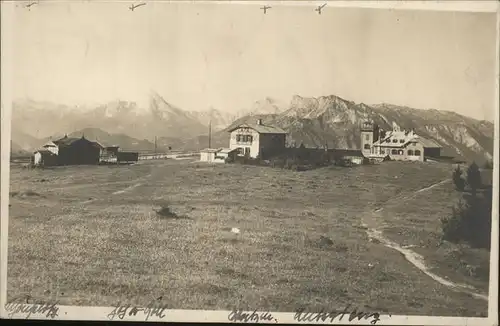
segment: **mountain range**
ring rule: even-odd
[[[491,160],[493,155],[493,140],[494,126],[492,122],[473,119],[453,112],[431,109],[425,110],[383,103],[374,105],[353,102],[334,95],[313,98],[294,95],[288,104],[269,97],[255,102],[247,108],[234,113],[228,113],[214,108],[198,111],[184,110],[168,102],[156,92],[151,92],[149,108],[140,108],[135,102],[117,101],[90,108],[71,107],[47,102],[40,102],[28,99],[17,101],[13,104],[12,121],[12,152],[32,151],[51,138],[63,136],[82,136],[108,144],[115,144],[129,150],[151,150],[155,148],[155,138],[158,151],[170,148],[177,150],[198,150],[208,146],[208,132],[210,123],[212,132],[211,147],[226,147],[229,139],[228,129],[236,125],[261,119],[264,123],[278,126],[289,132],[288,143],[303,144],[310,147],[325,146],[332,148],[360,148],[359,124],[369,118],[387,131],[395,124],[404,129],[414,129],[420,135],[434,140],[443,146],[445,155],[480,161]]]

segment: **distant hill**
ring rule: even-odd
[[[228,127],[248,121],[254,122],[261,117],[265,123],[279,126],[289,132],[289,141],[313,147],[327,145],[331,148],[360,148],[359,124],[366,119],[371,119],[388,131],[394,122],[402,128],[414,128],[418,134],[435,140],[444,147],[444,154],[480,162],[491,159],[493,154],[493,122],[479,121],[453,112],[433,110],[424,110],[383,103],[374,105],[353,102],[334,95],[324,96],[315,98],[309,97],[293,96],[289,103],[284,103],[268,97],[253,103],[247,108],[240,109],[231,114],[211,108],[207,110],[195,111],[184,110],[168,102],[159,94],[151,92],[149,108],[140,108],[133,102],[115,101],[92,108],[81,108],[29,100],[16,101],[13,106],[12,137],[13,144],[22,149],[29,151],[37,147],[51,136],[70,134],[96,138],[100,141],[120,144],[124,149],[149,150],[154,149],[154,140],[156,136],[158,148],[180,150],[198,150],[208,146],[208,126],[211,121],[212,128],[212,147],[228,146]]]
[[[150,151],[154,150],[154,143],[147,140],[140,140],[129,136],[124,134],[113,134],[109,133],[97,128],[85,128],[85,129],[68,134],[68,137],[81,137],[83,136],[87,139],[93,141],[97,141],[104,146],[119,146],[123,150],[137,151],[138,150]],[[56,137],[52,138],[56,140]]]
[[[265,124],[276,125],[289,132],[288,140],[297,144],[304,143],[307,147],[326,146],[333,148],[360,148],[360,139],[359,126],[363,120],[370,119],[374,121],[386,130],[390,130],[394,122],[402,128],[410,129],[414,128],[417,134],[434,140],[443,146],[442,154],[480,162],[492,159],[494,124],[487,121],[480,121],[452,112],[433,110],[422,110],[387,104],[374,105],[358,104],[333,95],[316,98],[306,98],[294,95],[287,110],[278,114],[250,115],[238,119],[224,130],[213,134],[212,139],[213,147],[222,146],[228,146],[229,136],[227,131],[232,127],[247,122],[254,122],[260,118]],[[192,148],[196,146],[194,142],[186,141],[185,148]]]

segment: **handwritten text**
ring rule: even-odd
[[[246,322],[257,323],[261,321],[268,322],[278,322],[276,318],[274,318],[272,314],[268,312],[257,312],[257,310],[251,311],[253,312],[248,312],[240,310],[232,310],[228,316],[228,320],[234,322]]]
[[[165,313],[164,313],[167,308],[166,306],[162,306],[155,302],[153,302],[149,304],[144,308],[142,308],[128,304],[119,304],[115,306],[111,313],[107,314],[107,318],[111,320],[117,318],[121,320],[126,316],[137,316],[138,313],[144,314],[146,322],[151,317],[157,317],[161,319],[165,317]]]
[[[380,320],[380,313],[373,313],[358,311],[356,308],[350,311],[350,304],[342,311],[336,311],[326,312],[322,311],[318,312],[307,312],[303,310],[297,311],[294,316],[294,320],[301,322],[324,322],[328,320],[329,322],[333,322],[337,317],[340,322],[347,314],[349,322],[357,318],[358,320],[371,318],[373,319],[369,322],[374,325]]]
[[[29,303],[29,299],[24,298],[17,298],[12,302],[5,305],[5,308],[8,314],[9,318],[17,314],[25,314],[27,320],[31,315],[38,314],[44,315],[47,318],[53,319],[59,315],[59,311],[58,302]]]

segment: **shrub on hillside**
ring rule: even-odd
[[[237,156],[234,161],[234,163],[236,163],[246,165],[265,165],[263,161],[257,158],[253,158],[246,156]]]
[[[493,164],[492,160],[488,160],[484,163],[483,167],[484,169],[491,170],[493,169]]]
[[[465,181],[462,177],[463,171],[459,168],[461,167],[457,165],[456,169],[453,171],[452,178],[456,188],[459,191],[464,191],[465,187]]]
[[[491,188],[487,188],[480,194],[473,192],[470,194],[464,194],[462,198],[452,210],[451,217],[441,219],[442,227],[442,234],[443,240],[449,241],[455,243],[466,242],[474,247],[490,249],[491,229],[492,197],[492,192]]]
[[[467,171],[467,185],[472,189],[470,190],[474,193],[479,189],[481,188],[482,182],[481,177],[481,173],[478,166],[474,161],[468,168]]]
[[[281,158],[275,158],[271,160],[271,166],[274,168],[284,168],[285,164],[285,159]]]

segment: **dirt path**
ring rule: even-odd
[[[385,246],[401,253],[408,262],[437,282],[454,290],[460,292],[467,293],[477,298],[488,301],[488,296],[483,294],[478,293],[474,287],[464,284],[455,283],[445,279],[434,273],[432,273],[426,265],[424,259],[421,255],[407,247],[403,247],[397,243],[385,237],[383,234],[384,225],[380,223],[379,214],[383,209],[383,206],[374,210],[372,215],[363,219],[362,226],[366,227],[366,232],[369,238],[378,240]],[[416,194],[432,189],[450,181],[450,178],[442,181],[416,191],[409,196],[403,198],[403,200],[407,200],[416,196]]]
[[[127,192],[133,189],[142,185],[142,183],[140,182],[135,184],[134,184],[122,190],[116,191],[112,193],[113,195],[120,194]]]
[[[150,173],[146,175],[137,179],[138,182],[125,188],[124,189],[113,192],[112,195],[122,194],[134,189],[144,184],[145,181],[152,176],[152,173]]]

